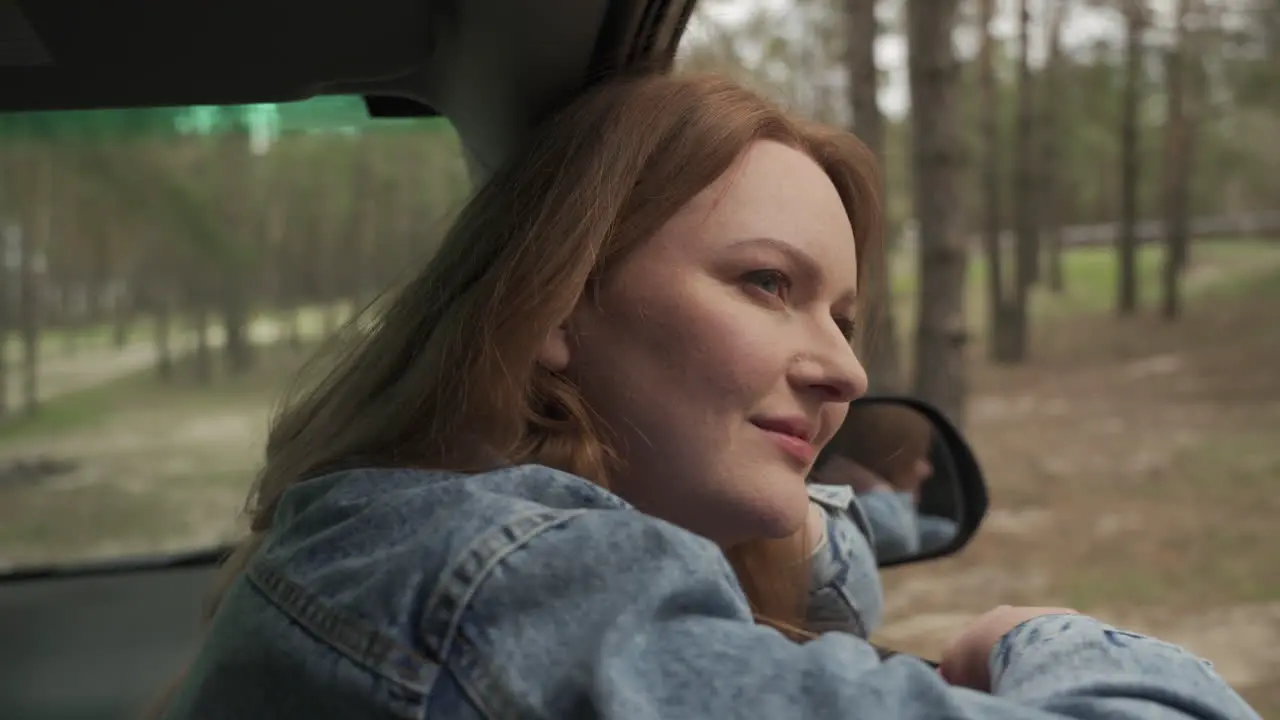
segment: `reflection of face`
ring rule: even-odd
[[[586,401],[612,432],[623,465],[611,479],[613,490],[640,508],[728,546],[752,537],[785,537],[802,527],[809,506],[804,481],[816,452],[838,429],[850,400],[865,392],[866,376],[845,335],[853,315],[857,257],[850,223],[836,190],[820,167],[805,155],[778,143],[760,142],[750,148],[735,167],[692,200],[650,239],[632,252],[605,280],[596,302],[584,301],[567,323],[564,371],[577,383]]]
[[[933,473],[933,467],[927,458],[918,458],[910,467],[907,473],[906,482],[913,484],[921,483],[929,478]]]
[[[890,484],[900,491],[912,494],[918,502],[921,487],[933,475],[933,467],[927,459],[920,458],[906,466],[902,473],[896,477],[889,479]]]

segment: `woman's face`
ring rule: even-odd
[[[728,546],[753,537],[784,537],[802,528],[809,507],[804,481],[818,450],[830,439],[844,418],[848,402],[866,391],[867,378],[849,343],[855,308],[857,258],[851,225],[837,191],[820,167],[805,154],[775,142],[754,144],[730,171],[702,192],[606,277],[595,300],[585,300],[543,349],[542,363],[571,377],[610,433],[622,465],[611,478],[611,489],[641,509]]]

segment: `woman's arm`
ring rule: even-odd
[[[1042,617],[1007,635],[991,655],[994,694],[952,687],[923,662],[900,656],[881,662],[869,644],[844,633],[831,633],[802,646],[750,621],[750,610],[721,552],[713,544],[671,525],[629,510],[556,512],[553,518],[524,522],[520,534],[497,528],[460,554],[457,566],[446,573],[424,609],[424,642],[443,662],[429,702],[445,705],[465,700],[478,716],[492,719],[577,717],[616,720],[755,719],[1048,720],[1065,718],[1123,720],[1253,720],[1258,717],[1205,663],[1175,647],[1118,631],[1086,617]]]
[[[921,538],[913,496],[907,493],[878,489],[857,495],[857,501],[868,521],[877,558],[882,563],[914,557],[921,553]]]
[[[959,525],[953,520],[939,516],[917,513],[917,519],[919,528],[920,546],[920,553],[930,553],[947,546],[954,540],[959,530]]]

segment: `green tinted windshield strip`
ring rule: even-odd
[[[175,134],[213,134],[248,130],[255,133],[331,132],[358,133],[373,131],[451,131],[451,125],[444,118],[370,118],[359,96],[318,97],[294,103],[214,106],[11,113],[0,115],[0,139],[82,139],[161,136]]]

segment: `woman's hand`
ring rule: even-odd
[[[1046,615],[1080,614],[1071,609],[1055,607],[1027,607],[999,606],[985,613],[969,624],[951,644],[943,654],[939,671],[950,684],[987,692],[991,690],[990,666],[989,661],[993,648],[1005,635],[1027,621]]]

